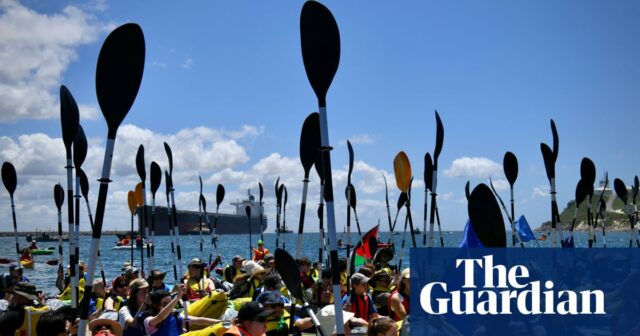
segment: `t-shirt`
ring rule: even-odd
[[[141,326],[133,327],[126,326],[125,322],[129,319],[134,318],[129,310],[128,306],[123,306],[118,312],[118,321],[123,329],[123,335],[130,336],[136,336],[140,335],[140,336],[144,335],[144,333]]]
[[[145,330],[148,335],[161,336],[177,336],[182,334],[182,317],[174,314],[170,314],[164,321],[155,326],[151,326],[150,321],[154,318],[150,316],[144,319],[144,326]]]

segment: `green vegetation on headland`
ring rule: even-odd
[[[624,206],[623,202],[608,190],[605,194],[604,199],[607,204],[607,210],[605,214],[605,229],[608,231],[624,231],[630,228],[629,218],[622,210]],[[568,202],[566,208],[560,213],[561,224],[558,226],[563,230],[569,230],[572,222],[576,207],[576,202],[573,200]],[[586,199],[579,206],[574,231],[588,231],[587,220],[587,213],[588,203]],[[592,212],[595,217],[598,207],[599,194],[597,192],[592,199]],[[551,221],[545,221],[536,231],[545,231],[551,230]],[[601,230],[601,218],[598,221],[598,230]],[[549,207],[549,214],[551,212]]]

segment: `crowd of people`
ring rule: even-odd
[[[225,267],[218,256],[210,265],[196,258],[189,261],[186,274],[175,274],[179,281],[167,281],[167,272],[155,268],[147,275],[129,262],[123,264],[120,275],[106,283],[101,279],[95,280],[89,302],[89,320],[87,334],[109,336],[167,335],[270,336],[297,334],[316,334],[318,330],[308,309],[301,308],[303,302],[293,297],[276,268],[274,255],[259,240],[251,261],[235,255]],[[394,256],[393,248],[381,248],[372,259],[349,275],[346,259],[340,259],[341,298],[335,298],[332,287],[332,272],[317,262],[311,262],[306,256],[296,261],[300,275],[300,284],[307,302],[324,332],[328,335],[336,333],[334,301],[339,300],[343,308],[344,331],[348,334],[386,336],[408,334],[410,279],[410,269],[398,270],[390,264]],[[75,335],[78,331],[78,309],[72,309],[69,303],[72,297],[69,273],[60,269],[56,283],[60,292],[56,297],[47,299],[24,275],[24,271],[20,264],[13,264],[1,278],[0,295],[0,335],[27,335],[26,329],[37,335]],[[87,278],[85,263],[80,262],[79,299],[84,299],[84,285]]]

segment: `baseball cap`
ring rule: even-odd
[[[369,278],[364,275],[360,273],[354,273],[351,277],[351,283],[354,285],[365,284],[369,282],[370,278]]]
[[[129,287],[130,291],[132,291],[140,289],[149,287],[149,285],[147,281],[145,279],[141,278],[138,278],[130,282]]]
[[[273,291],[268,291],[259,295],[258,300],[259,303],[265,306],[270,305],[276,305],[280,304],[284,305],[284,303],[281,298],[281,295]]]
[[[245,258],[243,258],[243,257],[239,255],[235,255],[232,259],[233,262],[245,260]]]
[[[251,301],[242,306],[238,312],[237,317],[239,321],[256,321],[260,319],[260,318],[265,319],[275,311],[269,310],[264,307],[260,302]]]

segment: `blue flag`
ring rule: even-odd
[[[516,221],[515,226],[516,232],[517,232],[522,242],[527,242],[531,240],[536,240],[535,236],[530,227],[524,215],[523,215]]]
[[[480,241],[477,236],[469,219],[468,219],[467,223],[466,223],[463,235],[461,240],[459,244],[459,247],[463,247],[474,248],[483,247],[482,243]]]

